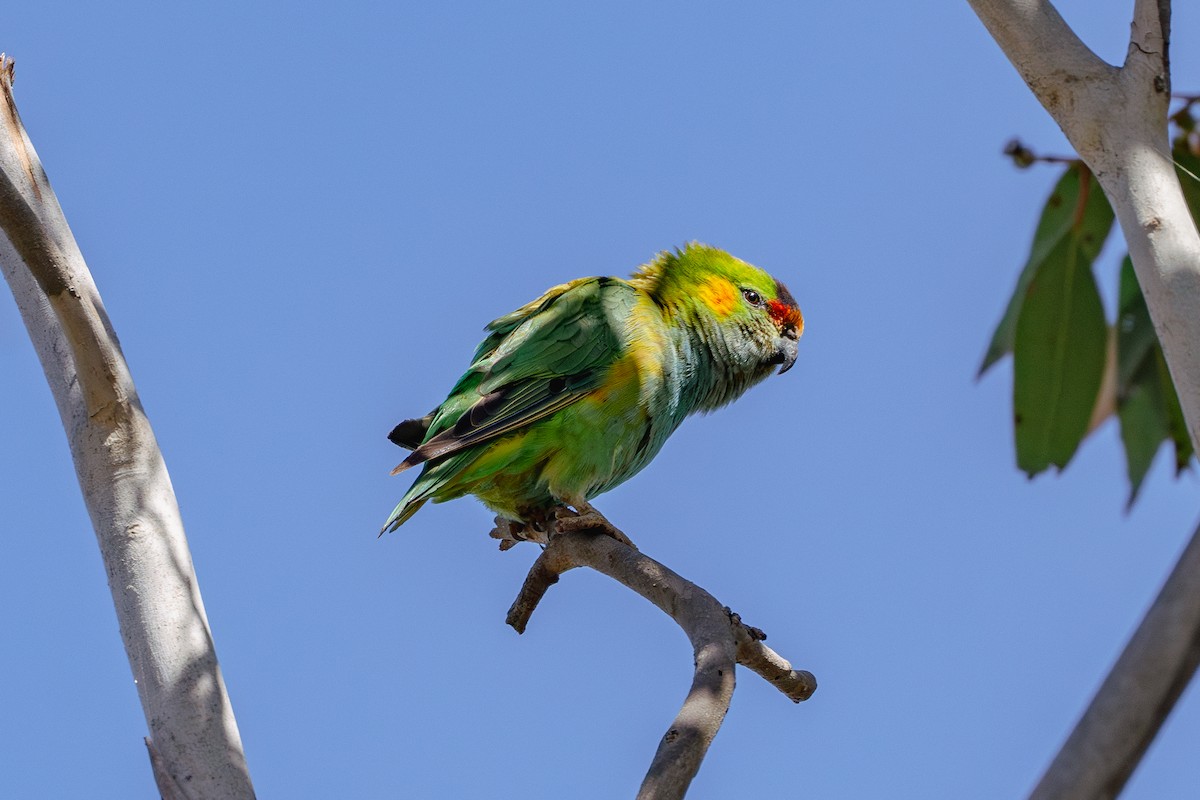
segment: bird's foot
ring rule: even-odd
[[[499,550],[504,551],[510,549],[520,542],[528,541],[543,545],[548,544],[550,534],[548,525],[538,522],[527,523],[496,516],[495,521],[495,527],[488,533],[491,537],[499,540]]]
[[[554,533],[566,533],[574,531],[593,530],[604,534],[635,550],[639,548],[620,530],[610,522],[597,510],[585,501],[574,501],[569,504],[575,508],[564,505],[555,508]]]

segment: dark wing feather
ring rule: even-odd
[[[436,409],[423,417],[405,420],[395,426],[387,437],[391,441],[398,446],[414,451],[425,440],[432,420],[437,411]]]
[[[635,290],[620,280],[589,277],[552,289],[547,295],[491,325],[494,332],[479,348],[480,356],[435,414],[427,429],[427,438],[393,471],[393,475],[427,461],[438,460],[520,429],[549,416],[575,402],[600,385],[608,367],[621,355],[622,345],[619,330],[628,308],[636,301]]]

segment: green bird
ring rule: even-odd
[[[428,501],[441,502],[472,494],[497,513],[503,547],[524,539],[546,541],[546,531],[597,527],[628,543],[587,501],[631,478],[647,465],[687,415],[724,407],[775,370],[784,373],[795,363],[804,318],[788,289],[768,273],[721,250],[693,242],[680,250],[661,253],[626,280],[614,277],[585,277],[554,287],[529,304],[490,323],[469,367],[442,403],[427,416],[398,423],[388,439],[413,451],[391,474],[422,464],[423,470],[386,521],[380,534],[397,529]]]

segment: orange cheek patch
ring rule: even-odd
[[[711,278],[697,288],[697,296],[710,309],[719,316],[726,316],[734,310],[738,300],[738,292],[730,282],[721,278]]]

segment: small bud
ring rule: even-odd
[[[1026,146],[1018,139],[1014,138],[1007,143],[1002,153],[1011,158],[1015,166],[1021,169],[1026,169],[1033,165],[1037,159],[1033,151]]]

